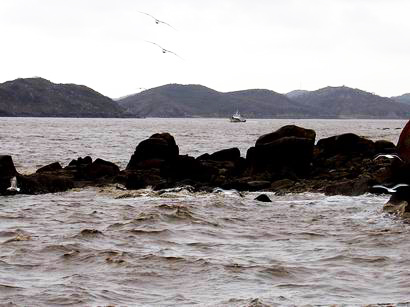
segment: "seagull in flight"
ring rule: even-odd
[[[14,192],[19,192],[20,190],[21,189],[17,187],[17,179],[15,176],[11,178],[10,183],[10,187],[7,188],[7,191]]]
[[[183,60],[184,59],[177,54],[176,53],[166,49],[162,47],[156,43],[149,41],[145,41],[147,42],[155,45],[162,49],[162,53],[169,53],[173,54]]]
[[[141,11],[137,11],[140,13],[148,16],[154,19],[156,24],[160,24],[161,23],[166,25],[170,27],[175,30],[177,30],[174,27],[167,23],[158,19],[151,15],[147,13]]]
[[[389,188],[382,185],[375,185],[371,187],[374,189],[381,189],[389,193],[396,193],[406,189],[403,188],[407,188],[410,186],[407,184],[401,183]]]
[[[402,163],[403,161],[398,155],[394,154],[379,154],[372,160],[375,160],[379,158],[384,157],[390,159],[395,159],[395,158],[400,160]]]

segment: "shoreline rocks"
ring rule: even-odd
[[[278,193],[318,192],[327,194],[358,195],[372,191],[371,187],[376,184],[390,184],[398,176],[396,162],[389,159],[374,159],[375,155],[381,153],[398,153],[396,146],[390,142],[382,140],[374,142],[352,133],[338,135],[316,141],[315,131],[292,125],[288,125],[258,138],[253,146],[249,148],[245,158],[240,156],[239,148],[228,148],[212,153],[205,153],[197,158],[187,155],[180,155],[178,146],[173,136],[168,133],[156,133],[138,144],[126,168],[122,171],[114,163],[100,159],[93,160],[89,157],[74,159],[64,168],[57,162],[40,168],[34,174],[22,175],[15,170],[11,156],[0,156],[0,179],[0,194],[4,195],[11,177],[16,175],[22,194],[32,194],[64,191],[74,187],[97,186],[108,184],[120,184],[129,189],[139,189],[151,186],[155,189],[171,188],[184,185],[190,185],[196,190],[207,191],[216,187],[229,189],[233,188],[242,191],[272,191]]]

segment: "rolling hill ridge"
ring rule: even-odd
[[[26,79],[18,79],[0,84],[0,116],[65,117],[214,117],[228,118],[238,109],[245,118],[378,118],[399,119],[410,118],[410,109],[409,94],[390,98],[380,96],[364,91],[344,86],[338,87],[327,87],[314,91],[296,90],[286,94],[282,94],[266,89],[253,89],[229,92],[220,92],[201,85],[191,85],[169,84],[153,88],[115,100],[105,96],[86,86],[71,84],[56,84],[42,78],[30,78]]]
[[[85,86],[70,84],[56,84],[42,78],[28,78],[26,79],[18,79],[0,84],[0,115],[5,116],[58,117],[120,117],[124,116],[124,110],[110,98],[103,95]]]

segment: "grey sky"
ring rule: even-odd
[[[265,88],[284,93],[298,88],[313,90],[329,85],[335,86],[342,85],[359,88],[385,96],[399,95],[410,91],[407,75],[410,70],[410,18],[410,1],[401,0],[116,0],[0,0],[0,27],[2,35],[0,82],[22,77],[41,76],[54,82],[84,84],[112,98],[138,92],[140,88],[149,88],[169,83],[201,84],[219,91],[228,91],[255,88]],[[176,30],[162,24],[156,25],[154,20],[138,11],[146,12],[172,25]],[[170,53],[163,54],[159,47],[145,41],[151,41],[179,55],[182,59]]]

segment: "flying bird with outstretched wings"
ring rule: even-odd
[[[164,24],[170,27],[175,30],[176,30],[175,28],[166,22],[162,21],[151,15],[147,13],[141,11],[137,11],[140,13],[148,16],[154,19],[156,24]]]
[[[160,48],[161,48],[162,52],[162,53],[166,54],[164,53],[169,53],[173,54],[183,60],[183,58],[179,56],[179,55],[172,51],[168,50],[164,48],[158,44],[154,42],[149,41],[145,41],[147,42],[157,46]]]

